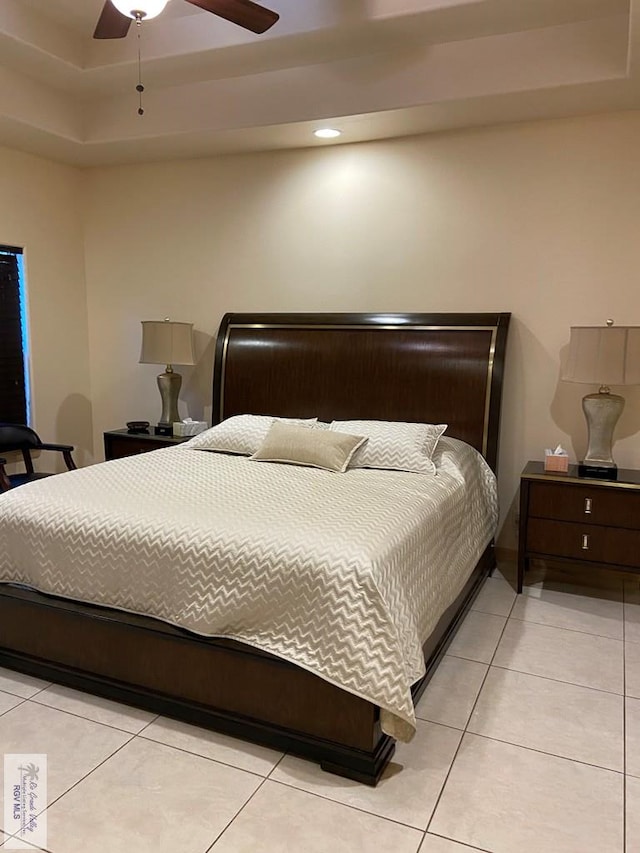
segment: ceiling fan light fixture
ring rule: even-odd
[[[169,0],[110,0],[116,9],[124,15],[135,20],[139,16],[143,19],[147,20],[155,17],[162,13]]]
[[[130,29],[132,19],[136,22],[139,34],[141,21],[159,16],[163,11],[170,0],[105,0],[93,35],[94,39],[121,39],[126,37]],[[186,0],[189,4],[226,20],[256,34],[262,34],[272,27],[279,19],[279,14],[251,0]]]

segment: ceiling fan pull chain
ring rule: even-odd
[[[138,115],[143,116],[144,112],[142,96],[145,88],[142,82],[141,73],[141,27],[142,17],[138,12],[136,16],[137,35],[138,57],[138,82],[136,89],[139,95],[139,100]]]

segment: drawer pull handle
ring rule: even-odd
[[[582,537],[582,550],[589,550],[589,535],[587,534],[583,534]]]
[[[584,501],[584,513],[587,514],[591,514],[592,512],[592,499],[590,498],[585,498]]]

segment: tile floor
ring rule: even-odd
[[[472,853],[479,850],[489,853],[640,853],[640,579],[616,573],[534,568],[524,595],[515,597],[512,566],[489,578],[418,705],[418,732],[410,745],[401,745],[376,790],[322,773],[315,764],[0,669],[0,752],[47,753],[49,794],[47,850],[51,853],[338,853]],[[17,847],[3,831],[0,809],[0,853]]]

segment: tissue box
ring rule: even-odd
[[[545,472],[568,473],[569,459],[568,454],[555,454],[550,451],[545,451],[544,468]]]
[[[177,437],[191,437],[200,433],[208,428],[207,422],[201,421],[192,421],[188,422],[173,422],[173,434]]]

